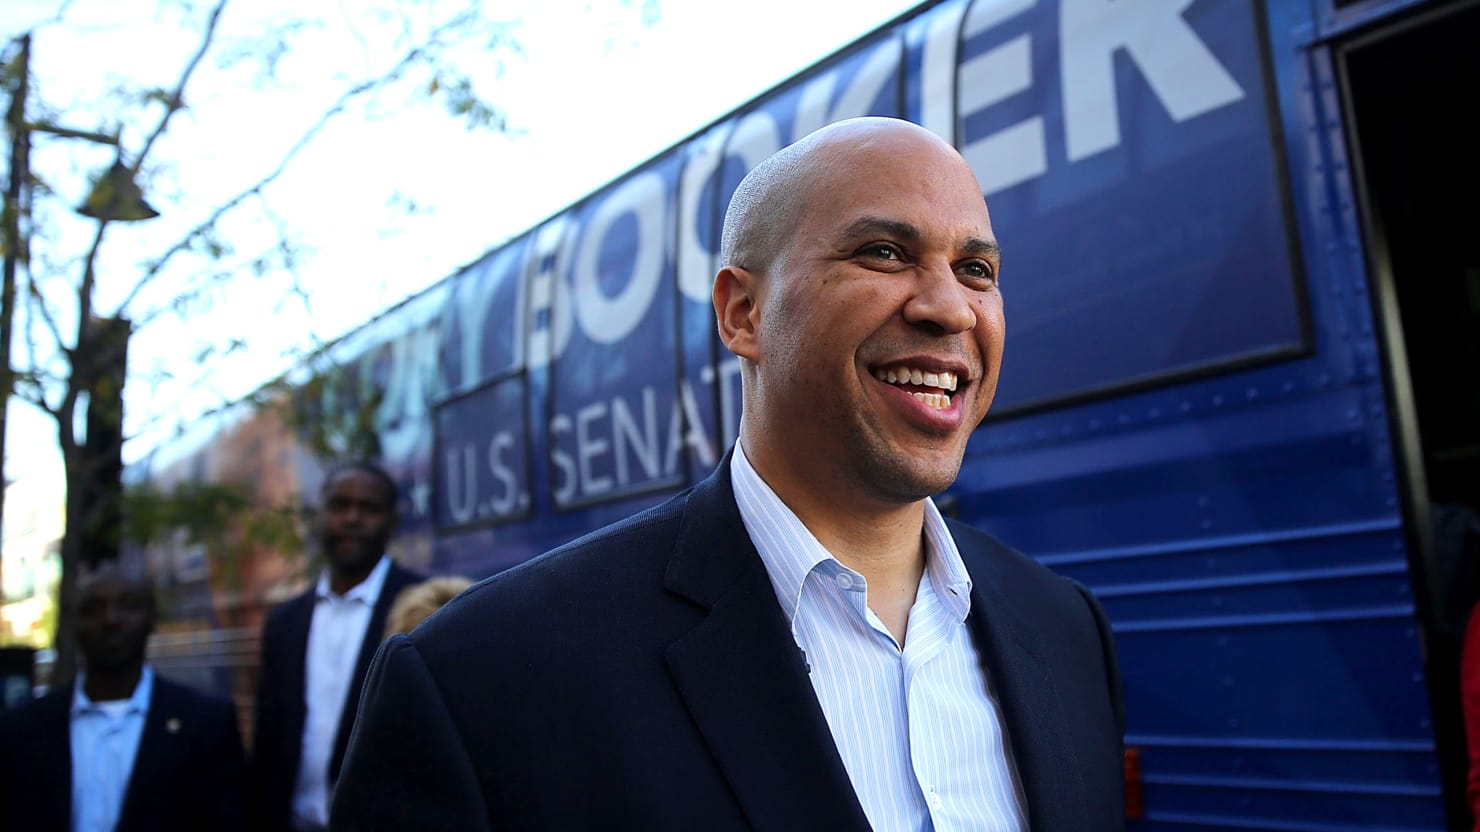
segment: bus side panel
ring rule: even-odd
[[[1139,218],[1129,223],[1093,193],[1044,209],[1055,167],[988,200],[1010,256],[1020,216],[1036,219],[1034,255],[1050,237],[1074,241],[1086,222],[1112,226],[1121,237],[1115,247],[1079,244],[1081,259],[1130,257],[1136,274],[1116,276],[1109,266],[1087,276],[1037,269],[1017,280],[1035,282],[1021,311],[1011,269],[1003,271],[1009,333],[1022,315],[1054,315],[1037,344],[1010,335],[1006,366],[1034,376],[1014,388],[1003,370],[1009,410],[1027,390],[1056,391],[1061,405],[1027,403],[977,431],[961,478],[946,499],[961,515],[1095,590],[1113,621],[1127,693],[1128,746],[1138,749],[1144,814],[1135,829],[1298,828],[1445,829],[1416,618],[1373,332],[1360,270],[1353,267],[1354,225],[1338,207],[1343,186],[1322,121],[1336,117],[1320,100],[1307,52],[1290,37],[1303,25],[1297,4],[1274,4],[1266,43],[1255,4],[1204,2],[1186,11],[1182,36],[1198,36],[1243,94],[1200,115],[1178,120],[1166,91],[1142,87],[1157,59],[1128,47],[1115,67],[1122,144],[1064,167],[1064,176],[1120,169],[1129,180],[1118,192]],[[1117,387],[1085,393],[1081,367],[1101,367],[1083,378],[1114,379],[1121,352],[1152,358]],[[1181,204],[1188,219],[1144,226],[1143,206]],[[1243,202],[1244,220],[1207,223]],[[1054,108],[1052,93],[1015,115]],[[1198,274],[1189,295],[1165,290]],[[1243,126],[1225,125],[1220,139],[1217,119],[1236,113]],[[1083,305],[1094,326],[1072,326]],[[1223,284],[1242,281],[1250,292],[1226,291]],[[1065,31],[1057,48],[1079,48]],[[1079,4],[1060,0],[1060,17]]]

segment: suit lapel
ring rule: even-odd
[[[666,579],[668,589],[709,611],[704,620],[669,647],[666,658],[677,689],[749,820],[758,829],[868,829],[868,825],[845,770],[795,644],[762,563],[746,533],[731,491],[728,456],[716,473],[695,488],[688,500]]]
[[[355,678],[362,678],[367,674],[369,666],[382,640],[389,611],[400,591],[410,584],[417,582],[414,574],[402,569],[393,562],[388,571],[380,593],[373,608],[369,622],[356,663]],[[352,694],[351,698],[357,702],[358,694]]]
[[[61,741],[42,741],[34,744],[35,764],[44,775],[38,779],[44,784],[45,794],[34,796],[39,806],[54,807],[52,814],[56,828],[71,829],[72,782],[70,712],[73,699],[73,688],[70,684],[55,696],[47,697],[44,711],[40,716],[43,724],[38,727],[38,736],[45,738],[62,737]]]
[[[118,829],[144,828],[140,821],[150,814],[145,810],[157,800],[171,800],[169,795],[154,795],[155,788],[168,784],[170,778],[164,773],[178,770],[176,763],[183,749],[186,714],[181,711],[179,699],[171,686],[156,674],[143,730],[141,734],[131,774],[119,815]]]
[[[331,783],[337,780],[359,705],[362,685],[374,656],[382,641],[389,610],[400,591],[419,580],[419,576],[392,563],[372,611],[350,682],[336,735],[335,749],[330,761],[329,778]],[[304,643],[306,648],[307,637],[305,633]]]
[[[283,653],[283,660],[280,665],[284,675],[282,690],[291,691],[291,702],[300,718],[306,711],[306,668],[307,646],[315,603],[314,588],[288,602],[285,613],[289,638],[283,639],[279,647]]]
[[[993,553],[972,536],[954,534],[973,584],[970,623],[973,639],[987,669],[991,692],[999,703],[1013,761],[1023,788],[1030,829],[1090,829],[1090,819],[1083,815],[1082,780],[1074,760],[1075,750],[1065,730],[1063,704],[1048,665],[1040,658],[1040,647],[1020,623],[1034,620],[1038,613],[1021,605],[1003,587],[999,573],[992,567]]]
[[[409,584],[414,582],[410,573],[392,563],[374,605],[359,651],[341,723],[341,734],[346,733],[344,726],[352,721],[357,710],[360,697],[360,686],[354,681],[365,679],[370,664],[383,639],[386,619],[390,608],[399,592]]]

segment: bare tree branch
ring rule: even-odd
[[[154,128],[137,154],[130,170],[136,172],[158,139],[166,130],[174,115],[180,108],[184,90],[197,67],[210,47],[227,0],[220,0],[207,18],[199,46],[187,63],[177,83],[165,102],[165,108]],[[79,303],[78,344],[81,344],[82,334],[90,324],[89,320],[92,312],[92,293],[95,281],[95,262],[108,224],[108,220],[99,220],[94,241],[84,261],[82,282],[78,290]]]
[[[159,377],[119,367],[125,354],[109,340],[128,344],[127,322],[100,321],[99,283],[113,284],[110,261],[102,252],[110,221],[95,222],[91,241],[73,238],[71,225],[26,270],[26,342],[32,366],[19,375],[19,396],[51,415],[67,479],[67,523],[62,542],[61,602],[55,636],[59,649],[55,680],[68,680],[72,666],[70,606],[76,597],[77,566],[115,551],[95,527],[113,525],[120,498],[121,400],[131,378],[141,383],[144,401],[181,390],[210,415],[238,407],[288,400],[289,378],[298,383],[334,364],[343,335],[325,341],[315,329],[311,285],[299,269],[313,251],[272,208],[268,194],[310,145],[328,140],[329,127],[359,113],[376,118],[395,90],[427,80],[420,93],[444,103],[447,113],[471,128],[507,129],[502,110],[482,99],[468,74],[456,65],[464,49],[487,34],[489,47],[509,46],[506,24],[486,19],[477,0],[444,12],[434,0],[391,0],[390,9],[371,10],[366,30],[356,27],[348,0],[340,0],[339,10],[366,55],[361,74],[334,67],[328,79],[336,86],[326,109],[300,123],[262,168],[247,175],[266,175],[223,201],[196,208],[177,185],[173,201],[188,209],[189,225],[132,267],[118,282],[123,299],[114,312],[146,323],[173,310],[186,317],[213,301],[221,287],[235,279],[258,277],[283,292],[277,310],[300,304],[308,314],[307,336],[297,333],[297,342],[313,345],[283,350],[282,358],[297,368],[233,402],[223,392],[240,389],[232,354],[246,343],[230,331],[184,336],[201,351],[189,368]],[[172,88],[134,88],[120,82],[103,100],[122,105],[136,149],[123,162],[134,174],[147,165],[157,179],[171,179],[176,171],[164,157],[175,143],[160,141],[187,109],[185,91],[204,82],[214,60],[231,60],[230,22],[223,16],[229,0],[201,0],[185,4],[188,56]],[[250,201],[257,200],[271,227],[252,257],[230,250],[226,224],[247,218]],[[237,59],[256,61],[272,75],[279,60],[293,51],[275,20],[264,37],[246,38]],[[186,430],[199,416],[180,407],[146,407],[130,424],[129,439],[171,428]],[[356,406],[358,416],[373,412],[377,400],[359,387],[335,391],[315,407]],[[302,20],[288,22],[289,31],[314,26],[320,13],[307,12]],[[73,14],[74,0],[57,0],[56,24]],[[56,195],[38,177],[30,182],[31,193]],[[104,434],[84,437],[81,415],[87,410],[89,432],[99,423]],[[386,61],[371,60],[369,45],[378,44]],[[69,343],[70,331],[75,313],[77,338]],[[366,33],[393,36],[390,44]],[[58,213],[46,216],[56,226],[62,222]]]
[[[65,17],[74,4],[75,0],[63,0],[53,15],[34,26],[31,31],[33,33],[46,27],[62,23]]]
[[[203,35],[196,51],[185,66],[177,83],[165,102],[165,111],[137,154],[131,169],[136,172],[156,142],[167,128],[173,116],[182,106],[184,90],[197,67],[208,51],[214,38],[219,20],[228,0],[220,0],[207,18]]]
[[[54,383],[62,381],[59,377],[33,372],[26,374],[17,373],[14,380],[16,385],[11,393],[17,397],[36,407],[54,418],[58,416],[57,410],[45,399],[45,392],[48,382]],[[23,387],[22,382],[27,383]]]
[[[58,324],[43,296],[31,270],[28,267],[25,271],[25,284],[28,318],[33,320],[38,318],[44,322],[58,347],[65,348]],[[33,365],[39,363],[39,354],[34,341],[30,336],[30,328],[27,326],[27,342]]]
[[[359,83],[346,90],[299,138],[283,155],[274,169],[258,182],[235,195],[219,206],[146,268],[119,308],[124,309],[157,277],[174,257],[189,249],[193,241],[213,227],[225,216],[251,197],[258,196],[284,173],[293,159],[315,139],[322,130],[358,99],[399,80],[404,72],[425,58],[440,42],[440,38],[470,23],[473,18],[469,12],[455,17],[432,32],[427,41],[411,49],[385,74]]]
[[[96,278],[95,264],[109,223],[105,220],[99,220],[95,229],[94,238],[82,263],[82,277],[77,291],[78,305],[77,339],[74,343],[73,350],[80,346],[91,316],[93,303],[92,293]],[[68,349],[59,337],[58,344],[64,351]]]
[[[354,21],[344,1],[345,0],[341,0],[337,5],[344,24],[345,28],[360,46],[362,55],[367,55],[370,51],[369,42],[354,23]]]
[[[173,410],[161,410],[152,413],[135,426],[135,430],[133,434],[122,439],[124,444],[135,438],[148,435],[164,424],[168,418],[180,419],[180,414]],[[219,411],[223,407],[219,406],[203,412],[202,417],[207,414]]]

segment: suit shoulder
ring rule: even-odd
[[[311,611],[313,602],[313,589],[311,587],[275,605],[267,612],[263,625],[264,637],[278,632],[290,626],[291,621],[304,615],[307,611]]]
[[[987,532],[961,522],[947,519],[947,525],[969,571],[975,578],[985,573],[992,574],[1015,590],[1034,588],[1065,598],[1072,598],[1087,592],[1078,582],[1057,573],[1033,558],[1006,544]]]
[[[556,560],[567,557],[580,557],[612,547],[626,545],[635,541],[648,542],[665,537],[671,539],[676,535],[677,525],[682,516],[690,491],[685,491],[658,505],[586,534],[533,560],[531,564],[548,559]]]
[[[68,711],[70,707],[71,692],[70,687],[62,690],[54,690],[40,697],[15,707],[0,710],[0,736],[12,735],[34,728],[44,716]]]
[[[311,586],[278,603],[269,609],[266,615],[266,624],[270,626],[276,622],[280,622],[292,615],[296,608],[310,606],[313,602],[313,588]]]
[[[156,674],[155,679],[155,695],[159,701],[172,703],[177,707],[187,707],[200,710],[234,711],[234,704],[227,698],[211,692],[205,691],[180,683]]]
[[[404,589],[421,583],[428,579],[428,576],[401,566],[392,560],[390,569],[387,574],[381,590],[380,598],[394,601],[395,597]]]
[[[957,520],[946,519],[946,524],[963,557],[972,554],[1005,561],[1014,568],[1021,568],[1041,573],[1045,576],[1059,577],[1056,574],[1029,556],[1003,542],[991,534],[976,527]]]
[[[603,579],[614,571],[625,571],[641,564],[643,554],[656,551],[665,560],[676,537],[686,495],[681,495],[658,506],[592,532],[480,582],[469,595],[473,596],[482,592],[517,592],[530,582],[558,576],[576,577],[597,572],[593,579]]]
[[[0,769],[14,772],[17,765],[27,765],[30,757],[43,747],[65,739],[69,720],[71,689],[66,689],[53,692],[16,707],[0,710]]]
[[[413,640],[421,644],[427,635],[434,639],[444,630],[451,636],[470,627],[486,627],[497,621],[521,621],[547,614],[560,614],[548,605],[549,598],[558,597],[571,604],[586,602],[601,604],[623,593],[661,587],[663,571],[676,539],[687,492],[657,506],[593,532],[476,583],[421,627]]]

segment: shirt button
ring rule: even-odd
[[[854,585],[854,579],[851,574],[845,572],[837,574],[836,579],[837,584],[845,590],[852,589]]]
[[[934,809],[938,810],[943,807],[943,801],[939,794],[932,792],[931,797],[931,804]]]

